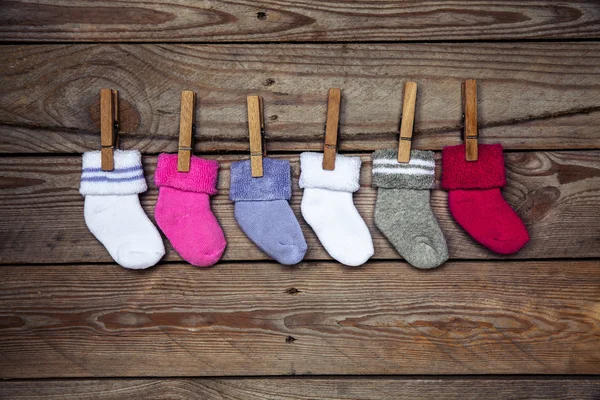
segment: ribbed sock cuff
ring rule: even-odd
[[[80,192],[83,196],[90,195],[121,195],[138,194],[147,190],[147,185],[144,176],[141,160],[141,153],[136,150],[114,150],[114,167],[113,171],[103,171],[101,168],[101,156],[100,151],[84,152],[82,159],[82,173],[80,185]]]
[[[157,187],[165,186],[189,192],[205,193],[209,195],[215,195],[217,192],[217,184],[219,164],[214,160],[208,160],[193,156],[191,158],[189,172],[177,172],[177,154],[160,154],[158,158],[158,163],[155,175],[155,182]]]
[[[233,201],[255,201],[278,200],[289,200],[291,197],[291,170],[289,161],[269,158],[263,158],[263,177],[257,178],[253,178],[251,174],[250,160],[239,161],[232,163],[230,169],[231,178],[230,193],[230,199]]]
[[[335,169],[332,171],[322,169],[323,157],[323,153],[305,152],[300,155],[301,167],[301,173],[299,183],[300,188],[317,188],[349,192],[356,192],[360,187],[360,169],[362,161],[359,157],[348,157],[337,153],[335,161]]]
[[[501,144],[479,144],[478,149],[478,161],[466,161],[465,156],[465,144],[460,145],[443,147],[442,156],[442,185],[446,190],[463,189],[487,189],[505,186],[506,182],[505,173],[503,151]]]
[[[373,166],[372,170],[373,176],[372,186],[378,188],[407,189],[424,190],[433,189],[435,182],[435,166],[434,155],[433,151],[412,150],[409,163],[399,163],[397,160],[397,149],[384,149],[373,152]]]

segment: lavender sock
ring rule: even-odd
[[[307,245],[298,222],[288,202],[291,197],[291,173],[289,161],[263,158],[263,178],[252,178],[249,160],[231,163],[231,172],[230,199],[235,202],[234,209],[235,218],[243,231],[259,248],[281,264],[290,265],[296,264],[302,260],[307,250]]]

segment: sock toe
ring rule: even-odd
[[[118,264],[126,268],[133,269],[144,269],[156,265],[165,253],[164,248],[155,248],[135,247],[128,243],[124,243],[118,248],[116,257],[114,257]]]
[[[335,259],[344,265],[353,267],[360,266],[367,262],[374,254],[374,250],[371,242],[366,242],[364,246],[353,247],[351,251],[349,251],[342,253],[338,252],[337,255],[334,251],[329,254]]]
[[[447,250],[445,248],[441,250],[436,249],[434,245],[431,244],[427,238],[418,238],[413,250],[410,254],[406,256],[406,260],[415,267],[422,269],[431,269],[439,266],[448,260]]]
[[[274,259],[280,263],[286,265],[293,265],[297,264],[302,261],[307,250],[307,246],[305,243],[300,245],[296,244],[286,244],[280,242],[279,245],[277,258]]]
[[[197,267],[209,267],[217,263],[221,258],[225,250],[225,245],[222,248],[215,251],[205,253],[201,252],[197,252],[192,256],[185,258],[191,264]]]
[[[506,255],[513,254],[517,252],[528,243],[529,239],[527,232],[507,237],[493,237],[491,243],[486,246],[496,253]]]

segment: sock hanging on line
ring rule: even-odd
[[[83,154],[83,162],[80,192],[85,198],[84,205],[84,216],[86,224],[91,232],[105,247],[116,262],[123,267],[131,269],[141,269],[153,266],[161,259],[165,252],[161,236],[155,227],[144,212],[139,201],[138,194],[146,191],[147,187],[141,163],[141,155],[139,151],[128,151],[114,150],[114,171],[102,171],[101,166],[101,160],[100,151],[87,152]]]
[[[364,264],[374,253],[371,235],[364,221],[358,212],[353,202],[353,195],[360,187],[359,182],[361,161],[360,157],[348,157],[336,154],[335,169],[331,171],[322,169],[323,153],[306,152],[301,154],[301,173],[299,185],[304,191],[301,206],[302,215],[315,232],[320,241],[328,253],[335,259],[341,263],[350,266],[358,266]]]
[[[235,162],[231,164],[231,172],[230,199],[235,202],[234,207],[235,218],[241,228],[250,239],[263,251],[278,262],[285,265],[291,265],[299,263],[304,257],[307,247],[301,228],[288,202],[291,197],[291,171],[289,161],[267,158],[263,158],[263,177],[255,178],[251,177],[251,169],[249,160]]]
[[[455,220],[460,225],[478,242],[489,249],[500,254],[512,254],[521,249],[530,239],[525,226],[513,209],[504,199],[500,190],[506,183],[503,152],[501,144],[486,145],[480,144],[478,148],[478,161],[465,161],[465,144],[460,145],[443,147],[442,156],[442,185],[448,191],[448,203],[450,212]]]
[[[431,151],[411,150],[410,163],[398,163],[397,158],[397,151],[393,149],[376,150],[373,155],[373,187],[378,188],[378,192],[375,210],[375,224],[405,260],[417,268],[426,269],[434,268],[444,263],[448,258],[448,251],[446,241],[430,206],[430,189],[434,187],[435,177],[435,162]]]
[[[193,265],[204,267],[213,265],[221,258],[226,246],[226,241],[222,230],[215,216],[211,210],[210,196],[217,194],[218,162],[213,160],[206,160],[193,155],[190,164],[190,170],[186,172],[177,172],[177,154],[161,154],[158,158],[158,163],[155,175],[155,182],[159,190],[155,213],[157,223],[181,257]]]

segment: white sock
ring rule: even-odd
[[[365,223],[353,203],[352,193],[360,188],[359,182],[361,161],[360,157],[348,157],[341,155],[336,155],[335,169],[332,171],[322,170],[323,153],[306,152],[301,154],[301,173],[299,185],[304,191],[301,206],[302,215],[306,221],[312,228],[328,253],[335,259],[341,263],[350,266],[358,266],[364,264],[374,253],[371,235]]]
[[[85,198],[84,209],[84,216],[86,224],[95,237],[102,243],[116,262],[123,267],[133,269],[141,269],[150,267],[156,264],[166,252],[160,234],[144,212],[139,201],[138,194],[146,191],[147,187],[141,162],[141,155],[139,151],[126,151],[114,150],[114,171],[102,171],[99,151],[87,152],[83,154],[83,162],[80,192]]]

